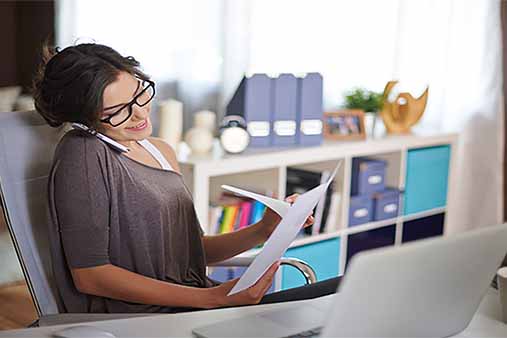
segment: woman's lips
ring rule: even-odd
[[[125,128],[131,131],[140,131],[146,128],[148,124],[146,119],[145,121],[144,119],[144,121],[136,126],[137,127]]]

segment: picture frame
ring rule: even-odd
[[[323,135],[326,140],[340,141],[349,140],[362,140],[366,139],[366,136],[364,120],[364,112],[359,109],[345,109],[329,112],[324,112],[323,127]]]

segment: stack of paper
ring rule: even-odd
[[[297,198],[294,204],[290,204],[286,202],[268,197],[230,186],[223,185],[222,188],[244,196],[258,200],[280,215],[282,219],[265,244],[263,249],[255,259],[229,293],[231,295],[241,291],[255,284],[271,265],[281,258],[291,243],[296,237],[307,219],[332,182],[341,163],[340,161],[337,166],[326,182],[303,194]]]

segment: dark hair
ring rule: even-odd
[[[103,93],[106,86],[115,81],[119,73],[124,71],[145,80],[150,78],[139,69],[140,63],[131,56],[124,57],[112,48],[104,45],[89,43],[67,47],[60,51],[56,48],[43,47],[42,62],[33,84],[33,92],[36,110],[40,113],[50,126],[57,127],[66,122],[79,122],[94,128],[99,126],[99,114],[103,107]]]

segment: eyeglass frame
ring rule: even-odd
[[[100,122],[109,124],[113,127],[117,127],[126,122],[132,116],[133,112],[132,108],[134,104],[139,105],[137,106],[141,107],[145,106],[152,101],[156,93],[155,88],[155,82],[147,79],[136,78],[141,81],[138,82],[147,82],[148,86],[146,87],[129,102],[122,106],[115,112],[103,119],[100,119]],[[115,125],[111,121],[112,118],[122,112],[124,108],[128,108],[128,115],[125,120],[120,123]],[[141,105],[136,100],[147,91],[151,86],[153,93],[150,99],[145,103]]]

